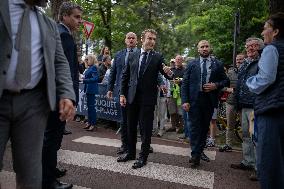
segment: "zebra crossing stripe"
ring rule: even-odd
[[[15,178],[16,174],[13,172],[6,171],[2,171],[1,173],[0,171],[0,189],[16,189],[16,185]],[[90,189],[92,188],[88,188],[80,186],[74,185],[72,189]]]
[[[193,186],[211,189],[213,189],[214,179],[214,173],[212,172],[181,167],[150,162],[147,163],[147,165],[137,170],[131,168],[133,161],[122,163],[117,163],[115,157],[95,154],[65,150],[59,150],[58,155],[58,161],[63,163],[68,164],[101,170],[105,170],[128,175],[132,175],[137,176],[164,181]]]
[[[89,136],[84,136],[73,140],[73,142],[90,144],[94,144],[104,146],[116,147],[120,147],[121,143],[120,140],[114,139],[104,138]],[[190,156],[190,148],[186,148],[178,147],[163,145],[155,144],[151,144],[155,152],[163,153],[172,155],[189,156]],[[216,155],[216,151],[204,151],[204,152],[210,159],[211,160],[215,160]],[[140,149],[141,143],[142,142],[138,142],[137,145],[137,149]]]

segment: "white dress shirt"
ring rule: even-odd
[[[15,80],[16,69],[18,64],[18,52],[15,48],[15,41],[18,29],[19,23],[21,19],[24,12],[23,5],[26,3],[22,0],[9,0],[9,7],[11,27],[12,37],[13,48],[12,50],[11,61],[8,69],[7,74],[6,80],[4,88],[5,89],[16,91],[21,90],[18,86]],[[40,28],[35,10],[31,10],[30,12],[31,32],[32,30],[31,37],[31,81],[23,89],[31,89],[35,87],[38,83],[42,77],[43,71],[43,59],[42,44]],[[26,57],[21,57],[24,58]]]

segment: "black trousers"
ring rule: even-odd
[[[140,128],[141,140],[142,142],[141,147],[141,151],[139,155],[139,157],[144,159],[146,161],[148,157],[149,153],[150,146],[153,126],[154,110],[155,106],[153,105],[146,105],[139,103],[134,103],[132,104],[128,104],[127,107],[127,123],[128,145],[128,153],[135,156],[136,152],[137,134],[137,126],[138,124]]]
[[[207,134],[209,130],[210,121],[211,121],[214,110],[214,107],[211,101],[209,94],[207,93],[200,92],[197,100],[194,105],[190,107],[189,114],[189,118],[191,125],[190,129],[191,137],[191,150],[192,148],[191,156],[196,158],[200,158],[200,156],[204,149],[206,142]]]
[[[121,138],[122,146],[123,148],[127,148],[128,139],[127,134],[127,114],[126,107],[121,107],[121,117],[122,119],[120,123],[120,128]]]
[[[58,111],[54,111],[49,114],[49,115],[46,129],[44,134],[43,151],[42,157],[43,173],[43,186],[47,186],[53,182],[54,182],[56,178],[55,174],[57,163],[57,152],[60,148],[63,137],[64,127],[65,129],[66,122],[59,119],[59,113]]]

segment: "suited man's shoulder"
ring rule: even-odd
[[[55,31],[59,29],[57,29],[57,24],[54,20],[50,18],[38,8],[37,7],[38,14],[42,15],[43,20],[44,20],[47,25],[47,27],[48,25],[51,30],[55,32]]]
[[[192,60],[189,60],[187,64],[187,67],[186,68],[194,66],[199,65],[200,59],[199,57]]]
[[[117,51],[114,56],[115,61],[116,60],[120,58],[123,54],[124,52],[125,54],[126,49],[122,49],[118,51]]]
[[[216,58],[212,58],[212,61],[217,64],[219,65],[223,65],[223,62],[220,60]]]

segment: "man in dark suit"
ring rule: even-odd
[[[57,162],[57,152],[60,148],[65,128],[66,122],[59,119],[59,114],[58,110],[50,113],[48,120],[47,127],[45,133],[43,148],[43,188],[71,188],[73,185],[62,183],[56,180],[56,176],[58,171],[56,168]],[[71,2],[64,2],[60,7],[59,13],[59,17],[60,23],[58,26],[61,40],[65,56],[66,56],[69,63],[69,66],[73,83],[73,87],[76,95],[76,105],[78,101],[78,87],[79,85],[77,49],[71,32],[74,32],[78,30],[82,22],[82,10],[80,6]],[[66,172],[65,170],[62,172]]]
[[[182,90],[181,94],[182,99],[183,109],[188,112],[189,120],[191,123],[190,131],[191,129],[191,147],[192,149],[190,163],[194,163],[190,167],[195,168],[200,165],[200,159],[207,161],[210,159],[202,152],[205,146],[207,134],[209,129],[210,121],[215,107],[217,107],[218,101],[218,92],[224,87],[229,85],[229,80],[225,74],[223,64],[219,61],[211,56],[210,55],[210,46],[209,41],[203,40],[198,43],[199,58],[189,62],[184,74],[182,85]]]
[[[139,157],[132,167],[135,169],[140,168],[146,164],[149,153],[153,124],[154,110],[157,99],[158,74],[159,72],[169,78],[168,74],[172,74],[169,67],[164,66],[164,60],[161,54],[153,50],[156,42],[156,30],[148,29],[142,32],[141,39],[142,47],[141,51],[130,53],[125,67],[124,68],[122,76],[120,96],[120,104],[127,107],[127,123],[128,149],[127,153],[121,156],[116,160],[119,162],[123,162],[135,159],[136,153],[137,131],[137,126],[139,122],[142,143]]]
[[[136,48],[137,42],[137,38],[136,34],[132,32],[128,32],[126,35],[125,40],[126,48],[116,53],[110,73],[108,83],[108,88],[107,97],[111,99],[113,96],[113,92],[115,87],[120,90],[121,81],[122,71],[128,58],[130,52],[135,52],[140,49]],[[121,106],[121,119],[120,126],[121,140],[122,144],[120,148],[119,148],[117,152],[118,154],[122,154],[126,152],[127,148],[127,119],[126,108]]]
[[[75,101],[75,97],[68,63],[63,51],[56,23],[44,15],[36,6],[45,6],[47,0],[36,0],[14,1],[2,0],[0,3],[0,38],[1,44],[4,48],[0,51],[0,120],[0,170],[3,167],[2,162],[3,156],[7,142],[9,138],[12,144],[13,162],[14,171],[16,172],[16,178],[17,188],[28,189],[40,189],[42,184],[42,145],[47,118],[50,110],[54,110],[58,105],[61,120],[71,120],[75,112],[72,100]],[[25,69],[18,70],[18,68],[27,65]],[[24,83],[18,79],[26,80]],[[22,73],[20,77],[17,72]],[[56,95],[58,99],[56,102]]]

